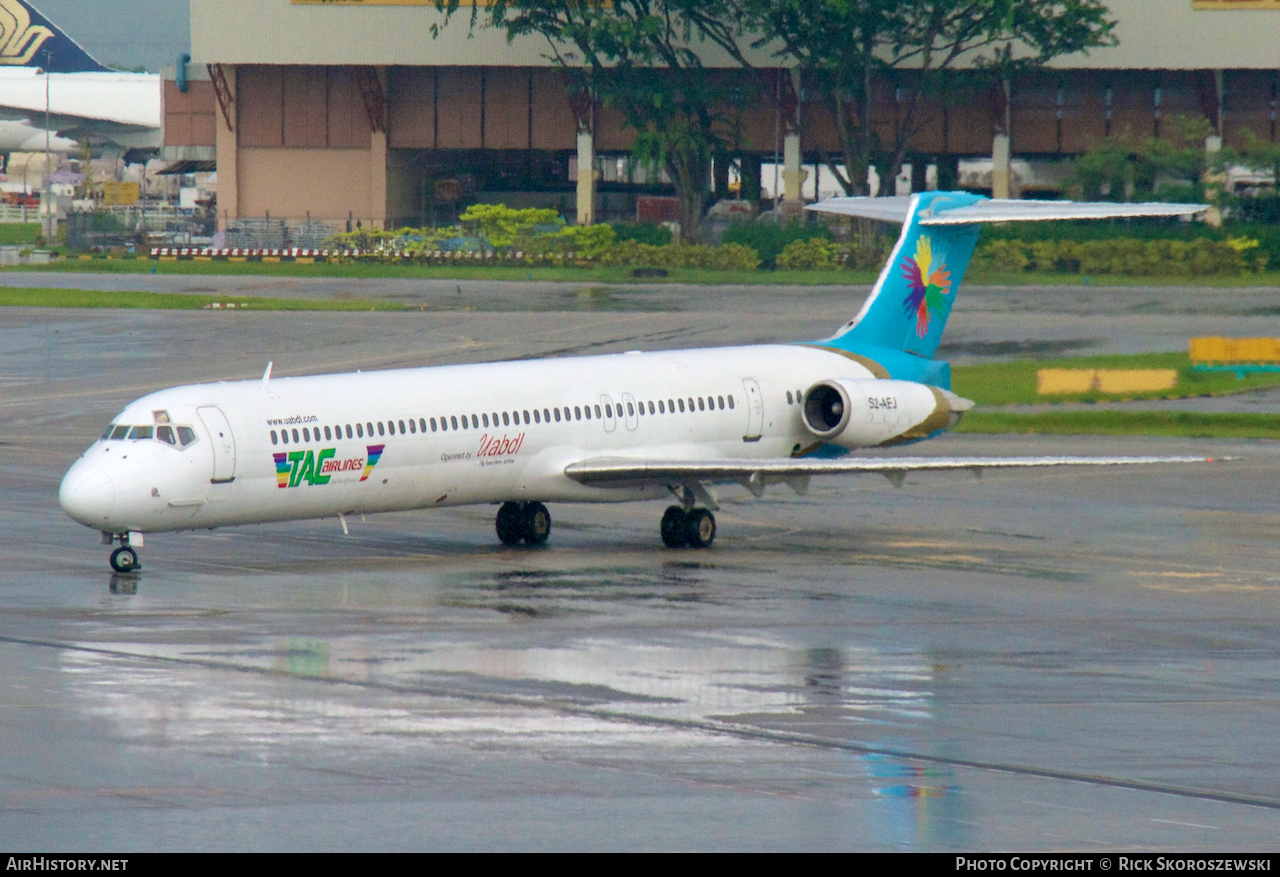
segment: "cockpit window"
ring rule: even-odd
[[[185,448],[199,440],[195,430],[189,426],[175,426],[161,421],[157,426],[145,425],[132,426],[123,424],[110,424],[101,439],[111,441],[124,439],[141,440],[154,440],[173,447]]]

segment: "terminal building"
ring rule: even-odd
[[[616,112],[569,88],[540,37],[508,41],[504,31],[469,25],[468,9],[447,25],[431,0],[191,0],[192,58],[163,89],[166,157],[206,168],[217,162],[219,227],[264,218],[383,227],[447,221],[466,199],[556,207],[571,221],[635,216],[635,194],[662,188],[627,160],[635,135]],[[1010,159],[1058,159],[1078,155],[1105,136],[1169,137],[1175,115],[1199,116],[1209,123],[1209,148],[1238,144],[1246,131],[1275,143],[1280,67],[1280,0],[1108,0],[1119,45],[1057,59],[1050,67],[989,89],[977,99],[932,106],[926,126],[913,142],[913,166],[936,165],[950,184],[959,159],[991,158],[990,189],[1000,197],[1020,194]],[[760,97],[742,107],[735,161],[742,170],[743,197],[758,196],[761,163],[784,163],[787,197],[799,197],[800,168],[840,152],[828,114],[778,58],[761,51],[750,74],[708,50],[705,62],[752,83]],[[897,111],[894,89],[885,84],[874,113],[890,126]]]

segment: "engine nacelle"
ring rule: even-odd
[[[974,403],[946,390],[915,382],[886,379],[836,379],[818,382],[803,395],[802,418],[806,426],[818,440],[847,448],[870,447],[917,440],[954,425]]]

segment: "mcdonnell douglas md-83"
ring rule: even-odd
[[[848,452],[929,438],[954,424],[973,403],[951,393],[949,364],[933,358],[983,222],[1194,214],[1204,205],[997,201],[965,193],[929,192],[901,198],[840,198],[814,205],[814,209],[904,224],[897,244],[860,312],[828,339],[806,342],[272,378],[270,364],[260,380],[198,384],[162,390],[129,404],[67,473],[60,487],[60,504],[74,520],[100,531],[116,571],[136,570],[143,534],[333,516],[347,529],[346,515],[471,504],[497,504],[496,531],[502,543],[542,544],[552,528],[546,502],[614,502],[676,498],[661,517],[660,534],[667,547],[708,547],[715,537],[716,486],[736,484],[759,496],[769,484],[784,483],[801,492],[814,475],[880,472],[898,484],[908,471],[1200,461],[1193,457],[859,458]]]

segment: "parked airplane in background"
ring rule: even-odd
[[[0,119],[26,122],[39,127],[37,147],[8,147],[9,139],[0,144],[0,151],[44,151],[44,126],[69,141],[87,140],[93,145],[111,144],[126,150],[159,148],[162,144],[162,88],[160,75],[115,72],[96,61],[80,46],[24,0],[0,0]],[[68,152],[51,145],[52,151]]]
[[[963,193],[930,192],[903,198],[842,198],[815,205],[813,209],[904,223],[897,245],[860,312],[828,339],[808,342],[274,378],[269,364],[261,380],[184,386],[153,393],[128,405],[65,475],[59,501],[72,519],[101,532],[116,571],[135,570],[144,533],[323,517],[362,513],[499,502],[496,531],[503,543],[543,543],[552,523],[544,502],[615,502],[676,497],[660,521],[665,545],[707,547],[715,537],[716,485],[738,484],[759,497],[769,484],[784,483],[803,493],[812,475],[880,472],[898,483],[909,471],[1203,461],[1196,457],[858,458],[847,452],[928,438],[953,425],[972,404],[951,392],[949,364],[933,358],[983,222],[1194,214],[1202,205],[998,201]]]

